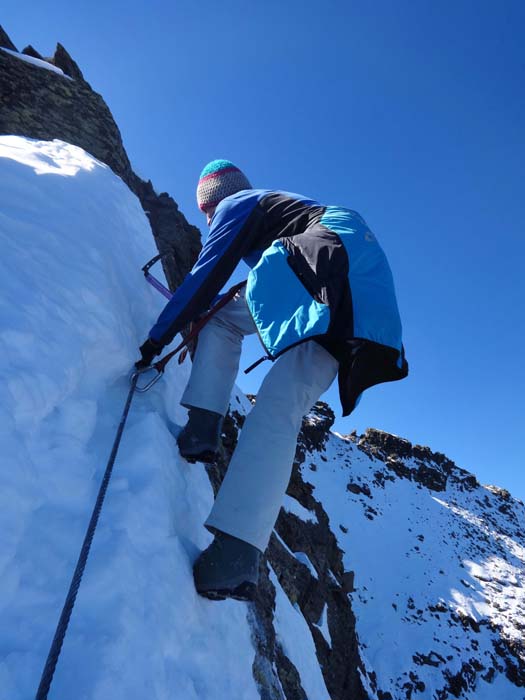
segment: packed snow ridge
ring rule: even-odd
[[[34,697],[129,389],[129,372],[137,357],[137,349],[164,304],[162,298],[145,283],[140,267],[156,253],[149,223],[137,199],[112,171],[79,148],[57,141],[43,142],[6,135],[0,138],[1,331],[0,418],[2,461],[0,496],[0,649],[0,698],[24,700]],[[186,416],[178,401],[188,375],[188,366],[175,364],[149,393],[135,397],[87,567],[49,697],[123,700],[220,698],[259,699],[251,668],[254,654],[244,605],[229,600],[217,606],[194,593],[191,563],[212,537],[202,526],[214,496],[202,464],[193,469],[180,459],[169,424],[182,425]]]

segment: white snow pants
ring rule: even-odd
[[[314,341],[307,341],[286,352],[273,363],[259,390],[256,403],[247,417],[223,482],[205,526],[214,528],[250,543],[264,553],[276,521],[291,474],[297,439],[303,416],[329,387],[337,375],[338,363],[326,350]],[[203,408],[225,415],[228,409],[231,394],[238,370],[243,337],[256,331],[242,291],[211,319],[201,331],[189,381],[181,401],[183,406]]]

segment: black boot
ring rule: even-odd
[[[179,434],[177,441],[181,456],[192,462],[214,462],[221,452],[221,431],[224,418],[221,414],[205,409],[190,406],[188,422]]]
[[[222,600],[226,598],[231,598],[243,601],[250,601],[254,599],[258,581],[260,552],[257,548],[246,542],[217,530],[215,538],[208,548],[198,557],[193,568],[195,586],[197,591],[200,595],[213,600]]]

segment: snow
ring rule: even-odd
[[[525,522],[522,506],[512,516],[499,514],[495,495],[481,486],[475,495],[451,484],[446,491],[437,492],[426,489],[410,479],[393,477],[382,461],[371,458],[347,440],[343,449],[339,436],[331,435],[326,444],[324,469],[313,472],[304,468],[304,478],[314,486],[313,496],[321,502],[329,517],[331,528],[342,550],[345,571],[355,571],[355,589],[351,597],[362,661],[369,672],[374,672],[378,688],[396,698],[405,696],[403,688],[413,671],[425,685],[424,697],[437,697],[449,673],[452,677],[460,671],[463,662],[474,658],[486,668],[493,666],[495,631],[501,630],[501,638],[519,640],[522,636],[521,624],[525,609],[525,548],[521,540]],[[524,693],[509,681],[502,670],[490,684],[479,678],[474,692],[460,695],[465,700],[500,697],[523,700]],[[471,635],[465,633],[458,616],[466,616],[480,626],[471,647]],[[346,489],[349,483],[363,487],[358,494]],[[378,484],[377,472],[385,472],[383,485]],[[305,465],[316,459],[312,453],[305,458]],[[372,697],[377,697],[369,683],[364,681]],[[406,460],[406,467],[418,467]],[[484,506],[485,495],[490,506]],[[487,510],[495,515],[487,518]],[[428,656],[433,665],[423,659]]]
[[[273,535],[277,538],[280,543],[287,551],[291,556],[295,556],[294,552],[292,552],[292,551],[280,536],[275,528],[273,531]]]
[[[274,586],[276,591],[274,622],[277,640],[281,645],[285,654],[296,667],[301,679],[301,684],[306,694],[307,700],[331,700],[320,669],[318,663],[312,663],[311,659],[316,659],[315,646],[308,626],[298,607],[291,604],[282,588],[274,571],[270,567],[270,579]]]
[[[71,77],[66,75],[61,69],[54,65],[46,61],[21,53],[2,47],[0,47],[1,50],[25,62],[33,65],[53,72],[69,80],[74,80]]]
[[[328,607],[326,603],[322,611],[319,619],[316,625],[320,630],[323,636],[330,647],[332,646],[332,642],[331,637],[328,626],[327,614]]]
[[[287,551],[289,554],[302,564],[308,568],[313,578],[318,579],[318,575],[316,570],[309,558],[307,554],[303,552],[293,552],[279,535],[276,529],[274,529],[273,533],[280,543]]]
[[[294,498],[286,494],[283,501],[283,508],[287,511],[294,514],[300,519],[305,522],[309,522],[318,523],[317,515],[313,512],[309,510],[304,507]]]
[[[523,688],[510,684],[503,674],[499,674],[491,684],[482,680],[476,685],[475,694],[471,700],[525,700],[525,694]]]
[[[140,266],[155,253],[151,230],[137,199],[112,171],[82,150],[59,141],[43,142],[5,135],[0,138],[0,275],[2,290],[0,297],[0,427],[3,468],[0,473],[0,649],[0,684],[2,699],[23,700],[34,697],[129,389],[129,370],[138,357],[138,348],[163,305],[162,297],[145,283]],[[190,465],[180,459],[168,423],[182,424],[187,413],[177,404],[189,372],[188,360],[181,366],[172,362],[164,378],[147,393],[135,397],[50,695],[55,698],[158,700],[179,697],[198,700],[231,697],[253,700],[259,697],[251,672],[254,653],[244,604],[235,601],[211,602],[197,596],[192,579],[192,562],[212,537],[202,526],[214,499],[203,465]]]
[[[318,576],[316,570],[308,556],[305,552],[294,552],[294,556],[297,560],[308,568],[313,578],[318,579]]]

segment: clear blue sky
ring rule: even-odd
[[[3,0],[1,22],[19,49],[31,42],[42,54],[51,54],[57,41],[63,43],[80,65],[88,82],[105,97],[119,125],[135,171],[174,197],[189,220],[206,230],[195,203],[196,178],[204,164],[215,157],[230,158],[245,171],[255,186],[289,190],[359,210],[381,242],[393,267],[411,372],[407,380],[369,390],[354,415],[335,424],[342,433],[374,426],[443,452],[484,482],[507,487],[516,496],[525,500],[524,417],[525,267],[525,88],[525,4],[522,0],[364,1],[336,0],[275,2],[208,1],[90,2]],[[255,391],[268,367],[263,367],[239,382],[246,391]],[[340,412],[334,390],[326,398]],[[258,349],[248,346],[245,364]]]

